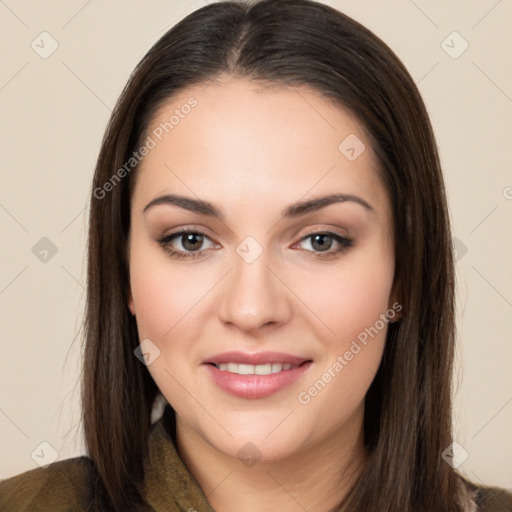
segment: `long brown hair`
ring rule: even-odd
[[[400,322],[390,323],[382,363],[366,397],[364,435],[370,456],[362,474],[344,501],[348,510],[392,512],[459,512],[464,510],[460,490],[465,481],[440,455],[451,442],[451,383],[454,352],[454,278],[451,233],[442,174],[435,141],[427,111],[411,76],[389,47],[365,27],[331,7],[308,0],[266,0],[254,2],[217,2],[193,12],[159,39],[134,70],[113,111],[102,142],[91,190],[86,317],[84,323],[86,333],[82,387],[83,424],[87,449],[98,473],[96,488],[104,510],[145,510],[142,489],[152,408],[159,391],[146,368],[133,354],[139,343],[135,318],[129,313],[127,293],[129,277],[126,245],[130,227],[130,201],[138,168],[125,166],[142,142],[149,123],[158,108],[175,93],[193,84],[205,82],[222,73],[289,87],[305,85],[349,110],[364,128],[378,158],[383,179],[392,204],[395,239],[395,281],[404,315]]]

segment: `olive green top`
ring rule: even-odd
[[[84,512],[92,510],[91,503],[91,491],[95,473],[91,460],[86,455],[55,462],[44,468],[40,467],[0,481],[0,512]],[[184,464],[176,450],[172,434],[166,429],[164,421],[160,419],[152,427],[149,440],[149,455],[146,480],[146,500],[155,512],[215,512],[208,502],[198,483]],[[479,512],[512,512],[512,494],[502,489],[482,486],[478,488]]]

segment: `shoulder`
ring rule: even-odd
[[[478,512],[512,512],[512,491],[501,488],[488,486],[479,485],[475,487],[477,496]]]
[[[79,512],[91,510],[92,495],[95,479],[95,470],[91,460],[86,455],[55,462],[46,467],[39,467],[0,481],[0,510],[5,512],[32,511],[45,511],[60,512],[75,511]]]

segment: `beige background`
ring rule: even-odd
[[[0,361],[0,479],[37,466],[31,453],[52,457],[52,449],[40,442],[50,443],[59,459],[84,453],[79,422],[80,325],[84,304],[86,232],[88,192],[101,137],[112,108],[132,69],[154,42],[181,17],[206,4],[205,0],[154,1],[150,2],[81,0],[47,1],[0,0],[0,29],[2,64],[0,71],[1,155],[0,223],[2,243],[0,258],[0,331],[2,354]],[[459,333],[455,411],[456,439],[470,455],[460,469],[475,481],[512,488],[512,265],[512,173],[511,131],[512,119],[512,41],[510,27],[512,0],[451,1],[404,0],[380,1],[331,0],[326,2],[357,19],[386,41],[406,64],[426,100],[440,146],[458,251]],[[45,236],[56,246],[57,252],[43,263],[31,250]],[[57,50],[44,60],[31,48],[32,40],[40,52],[51,47],[51,38],[39,35],[46,30],[58,44]],[[470,47],[456,59],[465,41]]]

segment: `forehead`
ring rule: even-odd
[[[226,78],[216,82],[198,85],[184,89],[164,103],[154,115],[145,134],[155,145],[142,160],[138,170],[134,204],[139,210],[144,207],[143,203],[161,193],[176,191],[227,204],[239,201],[283,204],[295,201],[302,197],[332,192],[363,195],[378,205],[386,200],[383,185],[378,175],[378,163],[361,125],[344,109],[311,90],[270,86],[245,79]]]

